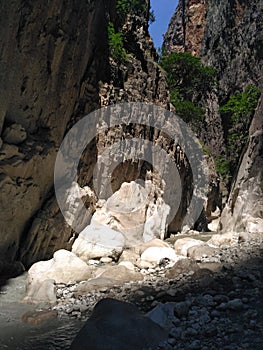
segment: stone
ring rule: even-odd
[[[181,301],[183,302],[179,302],[175,303],[174,308],[174,315],[179,318],[179,319],[187,316],[188,315],[191,304],[190,301]]]
[[[13,157],[17,157],[21,159],[23,159],[23,154],[19,152],[19,150],[18,146],[11,144],[4,143],[1,148],[0,153],[0,160],[4,160],[9,159]]]
[[[201,286],[199,287],[207,287],[212,283],[213,279],[213,273],[211,270],[204,268],[203,268],[194,272],[194,273],[192,276],[192,280],[196,282]]]
[[[44,305],[44,306],[49,305],[55,305],[57,301],[56,294],[56,290],[55,281],[51,279],[44,279],[46,280],[36,281],[27,284],[26,293],[25,297],[22,300],[23,302],[31,304]]]
[[[174,250],[174,249],[166,247],[148,247],[141,255],[141,260],[144,261],[152,263],[157,264],[163,259],[168,259],[174,262],[176,262],[185,257],[179,256],[178,256]]]
[[[172,279],[176,278],[182,274],[188,274],[191,272],[195,272],[199,270],[199,268],[198,264],[194,261],[190,259],[183,259],[178,261],[172,266],[172,267],[167,270],[165,274],[166,278]]]
[[[84,261],[79,258],[73,253],[66,250],[58,250],[54,255],[52,259],[45,261],[41,261],[36,263],[32,265],[28,272],[28,283],[31,284],[31,283],[36,284],[44,280],[49,279],[53,279],[57,283],[62,283],[67,284],[84,280],[86,280],[92,276],[92,270]]]
[[[18,124],[12,124],[4,130],[3,135],[3,141],[10,144],[14,144],[16,145],[21,143],[26,140],[27,136],[27,133],[25,129],[22,125]]]
[[[93,224],[86,227],[79,235],[72,247],[72,252],[85,262],[87,262],[91,259],[98,259],[102,257],[110,257],[117,261],[124,248],[125,244],[125,239],[122,233],[114,230],[109,227],[103,225],[97,224],[98,225]]]
[[[170,247],[169,244],[160,239],[155,238],[155,239],[150,240],[135,247],[134,246],[134,251],[140,255],[148,248],[151,247]]]
[[[91,280],[81,282],[77,287],[74,293],[76,295],[80,295],[100,290],[107,288],[110,288],[116,285],[117,285],[121,284],[114,279],[112,279],[101,277],[96,277],[98,278],[90,279]]]
[[[57,317],[58,314],[57,311],[53,310],[42,310],[40,311],[29,311],[22,315],[22,321],[25,323],[33,325],[37,325],[41,324],[46,321]]]
[[[217,234],[213,235],[207,242],[207,244],[213,247],[231,246],[237,243],[239,238],[239,234],[231,232],[226,232],[228,233]]]
[[[121,261],[119,264],[119,266],[123,266],[130,270],[130,271],[134,271],[135,270],[135,266],[129,261]]]
[[[97,303],[90,318],[86,322],[86,323],[74,339],[70,348],[72,350],[106,350],[110,349],[133,350],[141,350],[152,347],[153,348],[157,347],[159,343],[167,339],[169,334],[161,327],[140,312],[135,305],[108,298],[107,299],[103,299]]]
[[[92,218],[91,224],[97,222],[97,223],[109,226],[111,228],[123,233],[126,239],[126,245],[130,247],[137,245],[143,242],[148,241],[156,237],[164,238],[167,230],[167,225],[166,220],[169,213],[170,207],[166,205],[160,194],[157,201],[154,198],[154,194],[161,191],[157,184],[153,184],[150,180],[145,180],[145,186],[142,186],[138,181],[124,182],[122,183],[120,188],[105,201],[100,201],[97,205],[97,209]]]
[[[176,303],[172,302],[166,302],[168,303],[158,305],[146,314],[146,316],[150,318],[153,321],[158,324],[162,327],[168,329],[172,328],[175,314],[174,315],[174,310]]]
[[[242,310],[244,307],[244,305],[241,299],[235,298],[237,299],[235,299],[228,301],[227,305],[226,306],[228,309],[236,311],[238,310]]]
[[[174,248],[177,254],[187,256],[187,250],[191,247],[199,245],[203,245],[204,243],[203,241],[194,239],[189,237],[184,237],[186,238],[180,238],[176,240],[174,244]]]
[[[201,245],[195,246],[188,248],[187,252],[187,256],[192,259],[197,261],[201,261],[203,257],[210,257],[218,253],[219,251],[218,249],[205,244]]]
[[[223,266],[220,262],[200,262],[202,263],[198,263],[198,266],[202,269],[207,269],[211,271],[212,272],[220,272],[222,270]]]
[[[106,257],[102,257],[101,259],[100,257],[100,262],[105,263],[107,264],[112,262],[113,261],[112,258]]]
[[[213,232],[214,232],[218,231],[220,223],[220,217],[217,218],[212,220],[208,225],[208,229]]]
[[[115,265],[117,266],[112,266],[108,268],[97,276],[98,277],[110,279],[115,280],[122,284],[123,283],[133,281],[139,281],[143,280],[143,277],[141,273],[133,271],[124,266],[120,265]]]
[[[119,259],[119,262],[124,261],[128,261],[134,264],[136,264],[136,262],[140,257],[139,253],[138,255],[134,250],[129,249],[125,249],[122,253]]]

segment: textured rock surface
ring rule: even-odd
[[[33,217],[49,199],[53,181],[53,169],[57,147],[61,141],[74,111],[81,101],[86,113],[99,104],[98,84],[105,57],[101,54],[105,49],[106,33],[103,29],[106,25],[103,1],[82,2],[78,4],[71,1],[66,5],[56,1],[51,4],[38,2],[34,5],[17,0],[12,3],[8,1],[1,2],[0,28],[2,35],[0,41],[1,58],[0,71],[0,128],[5,142],[19,143],[19,154],[3,157],[1,164],[1,208],[0,249],[1,255],[7,259],[12,260],[17,256],[21,240],[28,239],[24,247],[19,251],[23,258],[27,249],[27,263],[43,258],[50,258],[53,252],[66,243],[70,235],[70,230],[65,230],[58,210],[54,209],[55,204],[52,200],[45,211],[34,222]],[[20,140],[14,139],[14,125],[20,124],[26,131],[27,139],[24,132],[19,134]],[[56,234],[53,227],[55,223],[57,227]]]
[[[183,258],[182,256],[178,256],[175,251],[171,248],[163,247],[148,247],[141,255],[141,260],[144,261],[152,263],[157,265],[161,260],[166,259],[170,260],[174,262],[175,262]]]
[[[122,232],[125,237],[126,246],[132,246],[137,245],[145,241],[149,241],[155,237],[162,238],[166,236],[168,224],[166,223],[170,208],[164,201],[160,194],[161,190],[159,187],[155,188],[152,182],[148,180],[145,183],[145,187],[134,181],[128,183],[124,182],[118,191],[117,191],[106,201],[100,205],[98,205],[96,210],[92,217],[91,223],[98,223],[102,225],[106,225],[113,229]]]
[[[164,329],[154,322],[141,314],[135,305],[111,299],[104,299],[96,305],[91,316],[74,340],[71,347],[72,350],[90,349],[99,350],[115,349],[132,350],[136,349],[141,350],[146,348],[159,346],[157,345],[166,339],[168,335]]]
[[[164,36],[164,43],[163,47],[166,52],[182,52],[186,51],[191,53],[191,54],[199,56],[200,53],[201,43],[203,39],[204,32],[206,25],[206,13],[208,0],[179,0],[178,5],[176,11],[172,17],[167,31]]]
[[[189,248],[196,246],[203,245],[203,241],[195,239],[188,237],[184,237],[186,238],[178,238],[174,244],[174,248],[178,255],[179,254],[185,256],[187,256],[187,252]]]
[[[23,299],[23,302],[31,304],[36,304],[40,306],[48,306],[56,304],[57,300],[56,295],[56,291],[55,280],[46,278],[47,279],[35,281],[30,281],[32,282],[27,285],[26,291],[26,295]]]
[[[167,86],[164,74],[155,61],[156,55],[148,32],[146,19],[135,16],[123,28],[125,50],[132,55],[126,63],[120,66],[108,59],[107,20],[116,21],[115,1],[105,2],[101,0],[76,3],[70,0],[67,4],[56,1],[49,3],[38,2],[34,5],[17,0],[12,2],[5,1],[1,2],[0,27],[2,35],[0,41],[1,60],[0,69],[0,130],[4,143],[0,152],[1,161],[0,170],[1,205],[0,216],[0,253],[2,258],[11,261],[17,258],[22,260],[27,267],[38,260],[51,258],[54,251],[63,248],[70,249],[74,239],[74,232],[65,223],[52,192],[53,170],[57,149],[66,131],[81,117],[98,108],[121,100],[132,101],[152,101],[169,108]],[[88,151],[89,156],[84,156],[80,176],[83,183],[88,185],[92,177],[92,167],[96,159],[96,148],[93,144]]]
[[[32,265],[28,272],[28,284],[37,284],[47,279],[53,279],[57,283],[68,283],[72,282],[85,280],[91,277],[91,271],[90,267],[73,253],[65,250],[60,250],[56,252],[55,251],[53,259],[46,261],[40,261]]]
[[[121,233],[110,228],[106,226],[97,224],[98,225],[91,224],[84,229],[79,235],[72,247],[72,252],[82,259],[83,261],[87,262],[91,259],[105,257],[111,257],[117,261],[122,252],[124,248],[125,244],[125,238]]]
[[[212,26],[207,26],[204,39],[202,53],[205,62],[215,66],[220,73],[221,77],[219,83],[219,87],[222,95],[230,92],[234,92],[244,85],[255,84],[263,92],[262,70],[263,66],[262,55],[262,29],[261,22],[263,9],[260,1],[254,0],[250,4],[240,1],[232,4],[226,1],[219,2],[211,1],[207,15],[207,21],[216,23]],[[228,203],[222,217],[221,226],[221,230],[230,230],[256,232],[262,232],[263,228],[263,218],[262,214],[263,202],[262,192],[263,190],[262,174],[263,164],[262,156],[263,130],[263,103],[261,98],[254,116],[252,120],[248,134],[249,141],[241,156],[236,178],[234,180]],[[215,48],[221,53],[218,60]]]
[[[172,19],[168,30],[165,36],[164,47],[168,52],[177,52],[186,51],[201,57],[203,63],[216,68],[218,75],[218,86],[212,94],[207,97],[206,126],[204,126],[206,133],[203,138],[214,156],[224,154],[227,141],[229,127],[226,120],[221,119],[218,110],[218,105],[226,102],[230,95],[243,90],[246,86],[254,84],[263,92],[262,71],[262,1],[256,0],[249,2],[238,0],[233,2],[212,0],[201,1],[189,0],[183,1],[179,2],[177,10]],[[222,218],[220,228],[224,231],[240,231],[259,232],[263,230],[262,201],[263,186],[262,181],[262,150],[263,110],[261,97],[254,115],[248,122],[250,126],[247,135],[249,141],[239,155],[240,159],[232,179],[231,189]],[[226,196],[226,191],[222,186],[221,190],[222,196]],[[226,199],[219,206],[224,206]],[[192,33],[194,27],[197,33]],[[195,11],[198,7],[200,11]]]

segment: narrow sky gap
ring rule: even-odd
[[[149,30],[154,42],[155,46],[158,50],[162,45],[163,39],[163,35],[166,31],[171,18],[177,6],[178,2],[178,0],[151,0],[151,7],[154,11],[155,16],[156,20],[153,24],[150,25]]]

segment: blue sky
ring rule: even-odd
[[[178,3],[178,0],[151,0],[151,6],[154,11],[155,17],[156,17],[156,21],[152,24],[150,26],[149,30],[154,42],[156,48],[158,48],[162,46],[162,42],[163,40],[162,36],[166,31],[168,27],[169,22],[175,10]]]

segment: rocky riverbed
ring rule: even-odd
[[[4,307],[1,311],[1,329],[5,330],[8,318],[11,311],[16,315],[10,318],[8,332],[1,332],[1,345],[3,349],[67,349],[78,331],[90,316],[97,302],[105,298],[113,298],[118,300],[132,302],[145,314],[169,332],[169,338],[164,344],[160,344],[158,349],[234,349],[262,349],[263,343],[263,302],[262,297],[263,287],[262,274],[263,270],[262,257],[262,234],[253,235],[241,234],[232,242],[226,241],[212,251],[211,246],[201,245],[202,249],[206,248],[207,252],[196,249],[188,248],[188,257],[173,263],[167,259],[162,259],[156,266],[142,267],[135,263],[133,273],[141,274],[142,278],[132,282],[115,282],[112,286],[109,272],[106,277],[98,279],[92,284],[85,281],[72,284],[64,284],[60,283],[56,285],[56,293],[57,303],[45,313],[40,314],[40,308],[34,314],[36,307],[23,305],[14,302],[22,296],[25,285],[25,278],[21,277],[13,280],[13,296],[8,304],[8,290],[2,289],[1,302]],[[120,264],[107,259],[101,261],[90,261],[96,271],[109,271],[116,275]],[[171,239],[167,243],[171,246],[175,245]],[[20,332],[16,329],[23,324],[23,328]],[[20,285],[20,293],[14,286]],[[18,305],[17,312],[14,305]],[[121,324],[119,328],[122,333]]]

